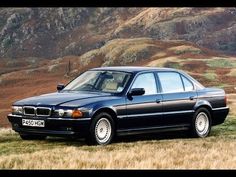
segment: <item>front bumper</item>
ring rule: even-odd
[[[65,118],[60,118],[40,117],[36,117],[22,116],[9,114],[8,116],[8,120],[9,120],[12,126],[12,129],[19,133],[37,134],[51,136],[70,136],[83,137],[87,135],[88,134],[91,118],[81,118],[77,119]],[[45,122],[45,127],[36,127],[24,126],[22,125],[22,121],[23,117],[24,119],[39,120],[44,120]]]

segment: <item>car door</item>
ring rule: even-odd
[[[177,72],[167,71],[160,71],[162,72],[157,72],[159,83],[160,81],[162,95],[163,99],[162,101],[163,109],[163,124],[168,125],[189,124],[192,118],[195,103],[196,103],[197,94],[195,89],[194,88],[194,84],[186,77],[181,74]]]
[[[154,127],[160,124],[161,119],[162,115],[162,102],[161,104],[162,97],[158,90],[157,85],[156,78],[153,72],[149,72],[145,73],[141,73],[136,77],[131,85],[130,89],[137,88],[144,88],[146,92],[142,95],[136,96],[132,96],[132,98],[126,97],[126,101],[127,115],[125,121],[125,128],[134,128]]]

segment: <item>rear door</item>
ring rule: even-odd
[[[190,124],[191,119],[194,112],[194,106],[196,102],[197,94],[194,88],[194,86],[192,82],[186,77],[179,73],[174,71],[159,71],[161,72],[157,72],[159,83],[160,81],[162,95],[163,97],[162,103],[163,107],[163,116],[164,124],[167,125]]]

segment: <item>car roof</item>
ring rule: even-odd
[[[113,71],[121,71],[125,72],[136,73],[146,71],[177,71],[176,69],[170,68],[153,67],[148,67],[134,66],[115,66],[111,67],[102,67],[90,69],[91,70],[101,70],[110,71],[108,70]]]

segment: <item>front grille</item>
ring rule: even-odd
[[[24,115],[33,116],[50,116],[51,112],[51,108],[43,107],[39,107],[25,106],[24,109]]]
[[[38,107],[36,110],[36,115],[39,116],[50,116],[51,113],[51,109],[50,108],[42,107]]]
[[[35,114],[35,107],[24,107],[24,115],[29,115],[34,116]]]

